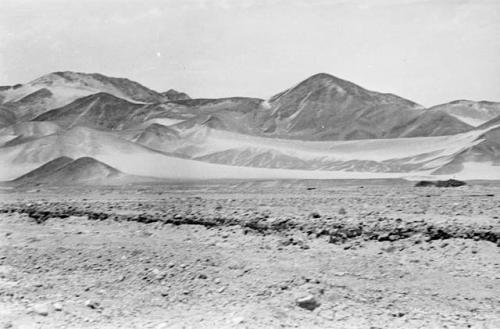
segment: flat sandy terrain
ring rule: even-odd
[[[411,184],[376,182],[242,182],[177,184],[115,188],[38,188],[20,191],[0,190],[0,328],[500,328],[500,185],[473,185],[457,188],[415,188]]]

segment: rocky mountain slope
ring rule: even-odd
[[[430,112],[418,104],[394,95],[374,92],[327,74],[317,74],[303,81],[297,85],[274,96],[268,100],[248,99],[243,98],[218,100],[194,100],[181,103],[182,105],[198,109],[200,114],[191,120],[191,122],[212,128],[259,136],[306,140],[347,140],[450,135],[471,130],[471,126],[442,111],[437,110]]]
[[[316,140],[345,140],[447,135],[467,131],[469,126],[443,113],[439,113],[439,120],[435,120],[435,116],[426,112],[422,106],[392,94],[386,94],[370,91],[352,83],[327,74],[317,74],[303,81],[296,86],[274,96],[268,101],[269,111],[261,111],[260,123],[264,124],[263,129],[267,135],[284,137],[291,135],[299,139]]]
[[[66,105],[79,98],[98,93],[107,93],[127,100],[132,102],[149,103],[156,103],[170,100],[167,96],[159,93],[129,79],[109,77],[96,73],[89,74],[65,71],[67,72],[56,72],[45,75],[23,85],[7,86],[0,88],[0,108],[5,108],[15,113],[17,118],[21,120],[29,120],[49,110]]]

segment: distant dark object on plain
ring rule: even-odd
[[[420,181],[415,184],[415,187],[429,187],[433,186],[438,187],[458,187],[466,185],[466,182],[461,181],[453,179],[448,179],[450,180],[442,181]]]

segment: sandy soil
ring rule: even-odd
[[[277,182],[233,183],[179,184],[114,188],[39,188],[21,191],[4,190],[0,192],[0,327],[9,328],[500,328],[500,185],[475,185],[451,189],[415,188],[408,184],[390,185],[382,182],[341,184],[337,182]]]

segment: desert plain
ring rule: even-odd
[[[119,186],[38,186],[26,188],[3,187],[0,193],[0,325],[4,328],[377,328],[500,328],[500,184],[491,182],[472,182],[457,188],[414,187],[414,183],[402,180],[287,180],[229,181],[134,184]]]

